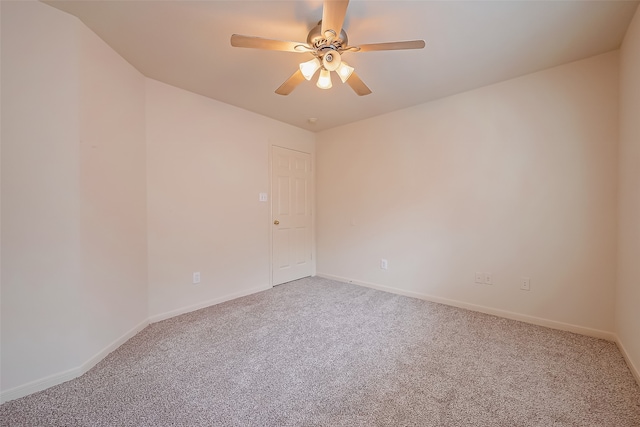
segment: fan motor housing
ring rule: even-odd
[[[339,35],[335,37],[330,41],[322,34],[322,30],[321,25],[322,21],[319,21],[317,25],[313,28],[310,31],[307,38],[307,43],[315,49],[320,50],[328,48],[336,50],[339,50],[343,47],[348,45],[348,38],[346,33],[344,29],[342,29]]]

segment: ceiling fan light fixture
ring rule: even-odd
[[[321,64],[319,58],[313,58],[312,60],[302,63],[301,62],[299,66],[301,71],[303,75],[306,80],[311,80],[316,71],[320,68]]]
[[[317,82],[317,86],[321,89],[330,89],[332,86],[330,71],[326,70],[327,69],[322,69],[320,73],[320,75]]]
[[[339,66],[336,70],[336,71],[340,78],[343,83],[347,83],[346,82],[352,74],[354,70],[354,68],[350,66],[346,63],[345,62],[341,62]]]
[[[341,63],[341,56],[339,52],[335,51],[326,52],[322,58],[322,64],[325,69],[329,71],[336,71]]]

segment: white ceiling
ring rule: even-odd
[[[301,83],[289,96],[276,95],[273,91],[296,70],[299,63],[312,58],[311,54],[260,50],[230,47],[230,36],[234,33],[284,40],[305,42],[308,31],[322,18],[322,0],[276,1],[267,0],[253,1],[108,1],[50,1],[46,3],[77,16],[131,64],[148,77],[312,131],[319,131],[432,100],[619,48],[626,29],[638,5],[638,1],[414,1],[377,1],[351,0],[344,25],[350,45],[418,39],[426,40],[426,49],[357,53],[345,53],[344,57],[373,92],[370,96],[359,97],[335,76],[331,90],[317,89],[314,81]],[[316,125],[307,121],[317,117]]]

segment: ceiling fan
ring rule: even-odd
[[[324,0],[322,20],[309,32],[306,43],[276,40],[235,34],[231,35],[231,46],[238,47],[305,53],[310,53],[315,57],[309,61],[301,63],[299,69],[284,82],[274,93],[282,95],[289,95],[303,80],[310,80],[320,68],[320,75],[316,85],[322,89],[328,89],[332,87],[330,71],[336,72],[343,83],[347,83],[359,96],[367,95],[372,92],[348,64],[342,61],[342,55],[346,52],[361,52],[408,49],[420,49],[425,47],[425,41],[419,40],[378,43],[353,46],[348,46],[348,38],[343,26],[349,0]]]

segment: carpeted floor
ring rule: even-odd
[[[82,377],[0,406],[0,423],[4,426],[457,426],[600,426],[621,427],[640,426],[640,390],[614,343],[319,278],[308,278],[282,285],[273,289],[153,324],[124,344]]]

